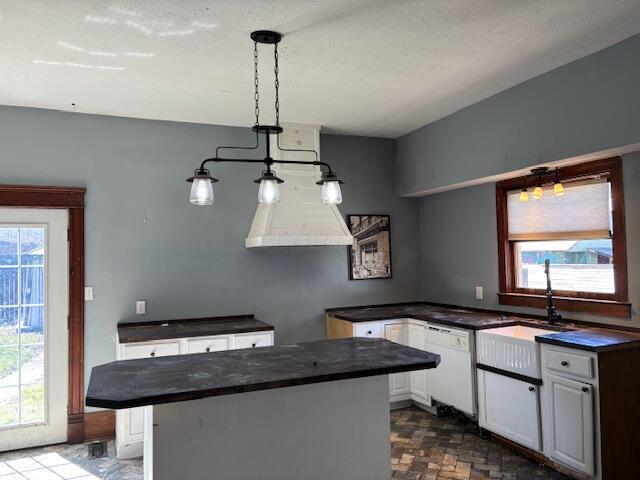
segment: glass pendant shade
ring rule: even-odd
[[[538,199],[542,198],[543,194],[543,191],[541,186],[536,186],[533,193],[533,198]]]
[[[520,194],[519,197],[520,201],[525,202],[526,202],[530,199],[529,198],[527,190],[523,189]]]
[[[336,180],[337,181],[326,181],[322,184],[321,193],[321,199],[322,203],[327,204],[332,204],[336,205],[342,203],[342,195],[341,191],[340,182]]]
[[[214,203],[213,181],[209,178],[201,178],[195,177],[192,182],[190,196],[190,203],[197,205],[210,205]]]
[[[280,202],[280,193],[277,179],[262,179],[260,183],[258,195],[258,202],[266,204],[274,204]]]
[[[559,182],[557,182],[554,184],[553,191],[555,195],[556,196],[560,196],[564,194],[564,190],[563,185]]]

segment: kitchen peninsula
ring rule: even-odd
[[[390,459],[389,433],[388,374],[435,368],[440,360],[438,355],[379,339],[353,338],[219,352],[118,361],[93,368],[86,398],[87,406],[119,409],[145,406],[145,478],[196,480],[213,477],[231,480],[291,478],[310,479],[342,478],[369,480],[388,479]]]

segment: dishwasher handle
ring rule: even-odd
[[[449,330],[444,329],[436,327],[430,326],[430,324],[427,328],[430,330],[436,331],[442,333],[446,333],[448,334],[452,332]]]

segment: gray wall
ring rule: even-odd
[[[86,304],[85,364],[87,376],[92,366],[114,360],[116,323],[123,320],[146,320],[249,313],[275,325],[277,344],[323,338],[323,313],[324,307],[415,300],[419,295],[417,222],[418,202],[395,197],[393,186],[394,141],[361,137],[321,136],[322,158],[331,163],[345,181],[342,213],[390,213],[392,217],[393,280],[348,281],[347,247],[307,247],[268,249],[244,249],[244,240],[255,210],[257,187],[252,181],[260,172],[252,165],[217,165],[215,175],[222,180],[216,186],[216,205],[199,208],[188,203],[188,186],[185,181],[201,159],[211,155],[218,144],[250,144],[253,138],[247,129],[106,117],[13,107],[0,107],[0,170],[2,183],[74,185],[87,186],[86,223],[86,284],[95,287],[95,300]],[[135,317],[135,299],[147,299],[148,315]]]
[[[497,295],[499,288],[496,215],[495,204],[495,184],[484,184],[425,197],[420,200],[420,235],[422,296],[425,300],[472,307],[537,313],[541,310],[525,309],[498,305]],[[630,301],[634,304],[633,320],[609,319],[583,315],[571,314],[570,317],[640,327],[640,317],[636,308],[640,303],[640,207],[640,154],[636,153],[623,157],[629,286]],[[475,300],[475,286],[484,286],[484,301]]]
[[[397,194],[407,195],[512,171],[541,163],[558,160],[611,148],[640,143],[638,116],[640,109],[640,34],[618,44],[525,82],[404,136],[397,142]]]

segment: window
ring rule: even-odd
[[[557,299],[557,307],[562,310],[581,311],[625,317],[630,316],[630,305],[628,301],[621,159],[613,158],[562,168],[557,173],[564,186],[564,194],[554,195],[553,183],[555,179],[553,175],[544,176],[541,198],[522,199],[520,195],[524,184],[530,189],[538,184],[535,178],[522,178],[507,180],[496,185],[498,224],[500,287],[500,304],[545,308],[547,283],[544,261],[549,260],[552,288]]]

